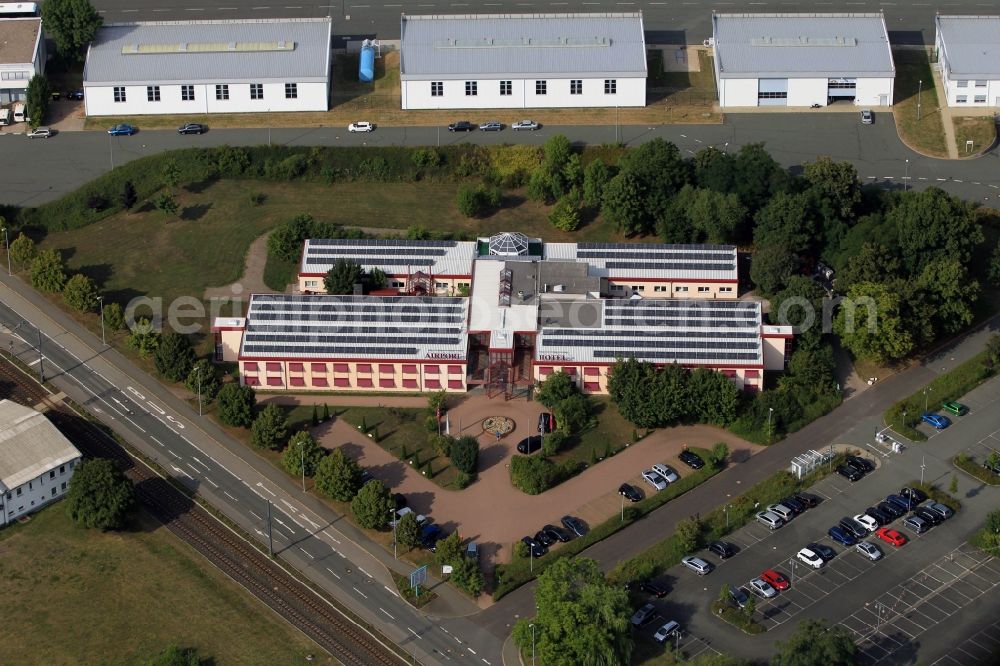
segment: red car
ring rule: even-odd
[[[883,527],[876,531],[876,536],[882,540],[896,547],[904,545],[907,541],[906,537],[897,530]]]
[[[789,588],[790,584],[786,577],[780,573],[774,570],[768,569],[763,572],[760,576],[761,579],[768,583],[777,590],[785,590]]]

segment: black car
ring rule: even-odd
[[[206,132],[208,128],[205,125],[197,123],[187,123],[178,128],[178,133],[183,135],[190,134],[202,134]]]
[[[467,132],[474,131],[477,127],[468,121],[459,121],[448,125],[448,130],[452,132]]]
[[[898,494],[903,497],[911,500],[916,505],[926,501],[929,497],[923,492],[917,488],[907,487],[903,487]]]
[[[738,549],[734,543],[718,540],[710,543],[708,547],[708,550],[719,557],[724,560],[735,555],[738,551]]]
[[[683,450],[678,456],[680,460],[693,469],[699,469],[703,467],[705,463],[698,455],[687,450]]]
[[[863,473],[853,466],[852,466],[845,463],[840,465],[836,469],[837,473],[846,478],[851,482],[855,482],[863,477]]]
[[[373,475],[368,469],[362,468],[359,477],[360,485],[363,486],[375,478]]]
[[[869,531],[857,521],[850,517],[844,517],[839,522],[840,527],[859,539],[863,539],[869,535]]]
[[[883,501],[878,504],[877,508],[890,516],[891,518],[890,522],[906,514],[906,512],[890,502]]]
[[[855,467],[864,473],[875,471],[875,466],[873,462],[862,457],[851,455],[846,456],[847,463]]]
[[[905,513],[906,512],[916,507],[917,503],[910,498],[901,496],[899,495],[891,494],[886,497],[885,501],[890,504],[895,506]]]
[[[75,90],[67,93],[66,98],[70,100],[84,100],[84,94],[83,90]]]
[[[422,547],[433,552],[436,551],[436,543],[445,537],[439,525],[431,524],[422,528],[419,539]]]
[[[892,516],[881,509],[877,507],[869,507],[865,512],[865,514],[871,517],[881,527],[886,525],[892,522],[893,518]]]
[[[550,546],[558,540],[554,539],[543,529],[537,532],[534,536],[534,540],[539,543],[546,547]]]
[[[918,507],[913,510],[912,515],[915,515],[921,518],[935,526],[941,524],[944,519],[937,513],[925,507]]]
[[[809,543],[807,547],[821,557],[823,560],[828,561],[835,557],[836,552],[832,547],[817,543]]]
[[[639,488],[627,483],[623,483],[619,488],[618,493],[631,502],[637,502],[642,500],[643,496]]]
[[[572,536],[570,533],[563,529],[547,523],[542,529],[542,531],[555,541],[562,542],[567,542],[571,540]]]
[[[662,598],[666,596],[668,592],[666,588],[649,581],[644,581],[639,585],[639,589],[657,598]]]
[[[561,517],[561,524],[572,533],[579,537],[583,536],[587,533],[588,529],[585,523],[579,519],[569,515]]]
[[[813,508],[817,506],[821,500],[818,496],[809,493],[799,492],[794,495],[794,497],[809,508]]]
[[[789,496],[780,500],[779,503],[784,505],[791,509],[797,516],[806,510],[807,506],[802,502],[793,496]]]
[[[405,496],[401,493],[395,493],[393,496],[395,506],[395,510],[398,511],[408,506],[408,502]]]
[[[532,557],[542,557],[549,551],[546,547],[531,537],[527,536],[522,538],[522,542],[528,545]]]
[[[541,449],[542,441],[542,436],[530,436],[525,438],[517,444],[517,452],[524,454],[530,454]]]

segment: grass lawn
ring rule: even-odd
[[[980,116],[976,117],[953,117],[956,145],[960,156],[975,155],[991,147],[995,141],[997,136],[996,123],[992,116]],[[966,141],[973,141],[973,146],[971,150],[967,149]]]
[[[139,514],[135,531],[119,534],[80,529],[71,523],[62,503],[43,510],[27,523],[0,530],[0,597],[17,605],[18,612],[9,614],[4,629],[3,663],[87,664],[136,664],[170,644],[197,649],[199,657],[217,664],[303,664],[308,654],[317,656],[313,663],[334,664],[333,659],[237,586],[145,513]]]
[[[901,137],[905,143],[922,153],[935,156],[947,157],[947,150],[943,126],[935,86],[935,80],[932,74],[928,55],[925,51],[905,50],[895,50],[892,55],[897,69],[893,110],[894,117]],[[920,118],[918,121],[918,89],[920,106]]]
[[[553,457],[556,463],[573,460],[588,463],[605,458],[608,452],[613,454],[632,442],[633,425],[627,421],[611,403],[607,396],[591,396],[595,409],[595,415],[598,420],[597,425],[581,434],[577,443],[570,448]]]

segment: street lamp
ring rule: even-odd
[[[907,157],[905,160],[904,189],[904,193],[908,188],[908,179],[909,181],[908,172],[908,167],[909,161]]]
[[[768,442],[770,445],[771,439],[771,425],[773,412],[773,408],[769,407],[767,428],[768,430]]]
[[[201,385],[200,366],[195,366],[196,373],[197,379],[198,392],[199,414],[200,418],[202,415],[202,396]]]
[[[101,326],[102,340],[102,346],[107,346],[105,334],[105,327],[103,313],[103,295],[98,295],[97,300],[99,301],[100,311]]]
[[[925,456],[922,456],[922,460],[920,468],[921,468],[921,478],[920,482],[922,486],[924,482],[924,471],[926,466],[925,463]]]
[[[2,230],[4,234],[4,237],[7,255],[8,271],[8,276],[12,275],[11,264],[10,250],[10,246],[7,228],[5,226]]]
[[[926,413],[928,406],[928,392],[932,391],[932,388],[928,387],[923,390],[923,392],[925,399],[925,405],[924,410]]]
[[[726,526],[727,532],[729,527],[729,523],[728,510],[732,508],[731,505],[726,505],[724,510],[725,512],[726,522]]]
[[[532,632],[532,666],[535,666],[535,624],[531,623],[529,626]]]
[[[790,570],[790,584],[794,584],[794,578],[796,567],[796,562],[794,559],[790,559],[789,561],[791,565]]]
[[[623,493],[621,496],[621,521],[623,524],[624,520],[624,502],[625,498]]]
[[[304,493],[306,492],[305,481],[304,453],[304,441],[300,441],[299,443],[300,451],[300,463],[301,467],[302,479],[302,489]]]
[[[399,521],[395,513],[395,509],[390,509],[390,513],[393,530],[393,537],[394,559],[398,559],[397,549],[396,528]]]

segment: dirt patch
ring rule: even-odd
[[[214,298],[229,298],[243,294],[268,293],[275,293],[265,283],[263,278],[267,257],[267,239],[270,234],[263,234],[251,243],[246,256],[244,272],[240,279],[231,284],[220,287],[207,288],[204,295],[205,301]]]

